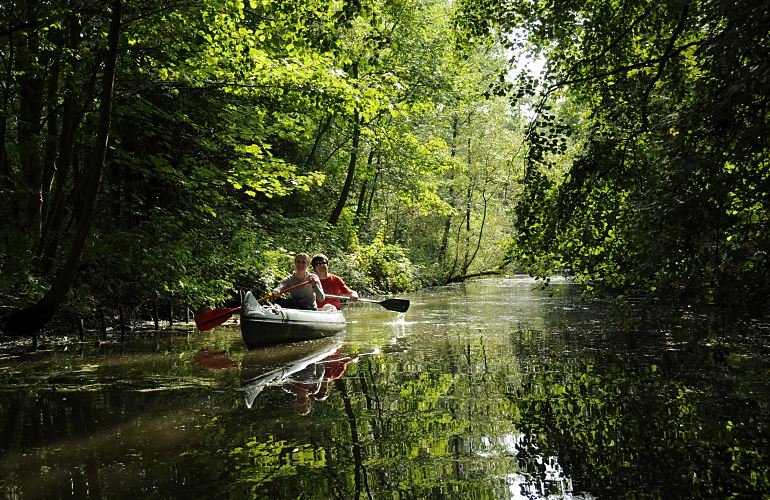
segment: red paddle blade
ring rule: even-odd
[[[195,318],[195,322],[198,329],[202,331],[208,331],[224,323],[236,312],[240,311],[240,307],[234,308],[223,308],[215,309],[198,314]]]

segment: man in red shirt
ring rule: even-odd
[[[348,297],[353,301],[358,300],[358,293],[347,286],[342,278],[329,272],[328,257],[323,254],[317,254],[312,257],[311,264],[316,275],[320,278],[321,284],[325,294],[340,295]],[[316,306],[320,309],[327,304],[331,304],[338,309],[342,308],[340,299],[327,297],[325,300],[318,302]]]

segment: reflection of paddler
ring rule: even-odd
[[[333,353],[337,352],[342,344],[341,336],[336,336],[307,341],[260,348],[248,351],[243,357],[241,374],[246,405],[251,408],[255,399],[265,387],[277,385],[283,386],[294,374],[302,371]]]
[[[206,368],[216,369],[237,368],[237,364],[223,352],[217,352],[206,348],[202,348],[194,355],[194,361],[200,366]]]
[[[310,413],[311,409],[311,404],[310,395],[314,394],[321,388],[325,375],[325,366],[321,363],[313,363],[304,369],[294,373],[286,379],[286,383],[282,386],[285,391],[295,395],[295,410],[300,415],[306,415]]]
[[[340,356],[337,351],[328,357],[314,363],[288,377],[282,388],[295,396],[294,406],[298,415],[308,415],[312,408],[312,400],[323,401],[329,397],[329,383],[342,377],[346,370],[349,363],[358,358],[349,356]]]
[[[349,363],[357,359],[357,358],[349,356],[339,357],[335,354],[326,359],[318,363],[323,364],[325,371],[323,380],[319,389],[313,394],[313,398],[320,401],[327,399],[329,395],[329,382],[333,381],[342,377],[346,370]]]

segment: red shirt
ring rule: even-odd
[[[330,361],[324,361],[323,363],[325,367],[324,381],[332,381],[341,378],[345,372],[348,365],[353,359],[353,358],[349,357]]]
[[[320,280],[324,293],[325,294],[340,295],[344,295],[352,293],[352,291],[339,276],[329,273],[327,278]],[[332,298],[327,298],[321,302],[317,302],[317,306],[319,309],[328,303],[333,305],[338,309],[342,308],[340,299]]]
[[[324,366],[324,381],[332,381],[341,378],[343,374],[344,374],[349,363],[356,358],[348,355],[341,355],[338,349],[335,353],[318,362]]]

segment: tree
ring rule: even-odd
[[[94,218],[108,143],[113,99],[113,88],[118,55],[119,40],[121,31],[122,9],[121,0],[111,0],[107,48],[104,60],[104,71],[100,97],[99,120],[96,141],[88,167],[85,173],[85,189],[84,198],[80,207],[80,217],[77,223],[74,240],[66,260],[59,274],[49,290],[40,301],[25,309],[11,314],[6,320],[6,326],[10,332],[31,333],[48,323],[56,310],[63,302],[67,293],[75,280]]]
[[[124,0],[108,130],[102,94],[108,50],[104,6],[98,2],[16,2],[0,6],[8,22],[7,35],[0,36],[0,63],[3,76],[2,181],[7,197],[0,198],[0,294],[13,309],[44,301],[45,314],[32,323],[21,312],[11,318],[14,331],[31,331],[45,322],[58,303],[85,309],[147,300],[146,294],[184,297],[196,305],[226,300],[236,287],[267,287],[281,269],[281,257],[295,249],[327,245],[342,254],[380,241],[404,262],[414,259],[433,281],[450,256],[458,256],[457,274],[490,268],[496,242],[508,228],[495,222],[495,235],[488,230],[490,213],[497,221],[506,208],[497,183],[515,171],[503,143],[491,139],[500,131],[506,138],[513,118],[507,114],[452,129],[454,117],[476,114],[496,91],[486,80],[499,68],[500,48],[487,43],[477,51],[457,43],[451,21],[454,5],[431,2],[341,2],[201,0],[194,2]],[[419,228],[438,217],[447,231],[425,232]],[[393,290],[416,286],[419,276],[400,280]],[[109,143],[101,164],[97,161],[109,131]],[[477,144],[500,152],[483,155]],[[318,214],[332,223],[327,231]]]
[[[542,83],[543,106],[530,135],[526,179],[528,192],[517,206],[517,235],[509,245],[509,256],[525,265],[532,273],[544,277],[560,269],[585,282],[638,294],[673,296],[685,303],[719,304],[723,311],[763,314],[768,304],[766,245],[768,167],[766,57],[759,55],[768,44],[769,7],[752,1],[734,3],[720,0],[676,1],[653,5],[643,2],[627,2],[619,7],[607,2],[562,2],[555,4],[464,3],[462,20],[469,38],[485,36],[492,24],[502,34],[522,29],[533,53],[546,53],[548,76]],[[553,104],[566,93],[584,112],[589,134],[562,180],[547,179],[552,154],[565,146],[576,129],[553,112]],[[522,92],[538,92],[538,86],[521,87]],[[509,40],[512,50],[522,41]]]

